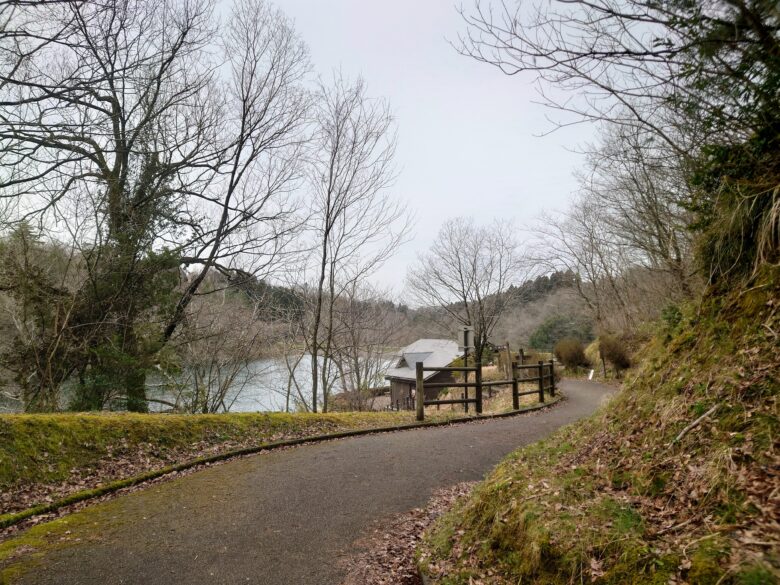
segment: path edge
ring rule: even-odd
[[[467,416],[440,421],[418,422],[394,426],[352,430],[259,444],[251,447],[236,449],[213,455],[193,459],[116,481],[94,488],[80,491],[49,503],[37,505],[18,512],[0,515],[0,530],[10,527],[35,516],[56,511],[67,506],[115,492],[125,488],[137,485],[177,472],[237,457],[255,454],[260,452],[312,443],[319,443],[337,439],[434,427],[510,417],[551,407],[561,401],[563,397],[560,393],[543,403],[539,403],[522,409],[499,413]]]

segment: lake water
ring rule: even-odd
[[[239,374],[229,390],[225,402],[228,412],[268,412],[285,410],[289,374],[283,358],[273,359],[268,358],[253,361],[246,365],[246,369]],[[295,369],[297,381],[306,400],[310,400],[311,386],[311,356],[305,355]],[[176,398],[171,391],[163,388],[161,378],[149,375],[147,397],[172,401]],[[22,406],[19,402],[5,398],[0,395],[0,412],[19,412]],[[164,411],[170,407],[155,403],[150,403],[150,411]],[[293,386],[289,409],[296,410],[296,400],[297,392]],[[333,385],[333,393],[341,392],[341,387],[336,381]]]
[[[286,407],[289,373],[284,358],[256,360],[248,364],[246,370],[239,375],[228,392],[225,404],[229,412],[251,412],[284,411]],[[311,385],[311,356],[305,355],[295,367],[295,377],[301,392],[308,403],[310,401]],[[298,400],[298,390],[292,385],[289,405],[290,411],[295,411]],[[156,390],[151,385],[148,394],[150,398],[161,397],[170,398],[170,394]],[[333,394],[341,392],[342,388],[339,382],[334,380],[331,386]],[[150,408],[157,410],[164,410],[165,406],[150,404]],[[377,385],[384,385],[384,380],[377,380]],[[320,369],[324,365],[321,360]]]
[[[238,374],[227,394],[225,404],[229,412],[252,412],[285,411],[289,376],[288,370],[283,358],[276,359],[261,359],[250,362],[243,371]],[[295,377],[306,400],[310,400],[311,384],[311,357],[307,355],[302,358],[295,369]],[[170,399],[170,394],[165,391],[160,392],[150,385],[149,398],[161,397]],[[296,388],[291,386],[290,409],[295,410],[297,393]],[[166,408],[160,405],[149,405],[155,409]],[[334,391],[339,392],[341,387],[336,387]]]

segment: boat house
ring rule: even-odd
[[[403,349],[393,357],[393,364],[384,377],[389,382],[391,407],[398,410],[414,408],[416,381],[416,363],[421,362],[427,367],[447,367],[460,355],[457,342],[446,339],[419,339]],[[434,383],[455,382],[451,372],[424,372],[424,381]],[[436,388],[426,389],[426,399],[435,399],[440,389]]]

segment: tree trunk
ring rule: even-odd
[[[311,355],[312,387],[312,412],[317,412],[318,407],[317,403],[318,397],[318,362],[317,360],[319,351],[318,341],[319,329],[321,321],[325,276],[326,278],[327,256],[328,230],[326,227],[326,233],[323,241],[321,262],[313,326],[312,325],[310,351]]]
[[[135,367],[131,367],[127,373],[125,379],[125,384],[127,396],[127,410],[133,412],[148,412],[148,403],[146,399],[146,373],[143,368]]]

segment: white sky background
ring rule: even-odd
[[[327,80],[334,69],[340,69],[347,78],[365,77],[369,96],[387,98],[394,114],[398,130],[397,166],[399,175],[391,193],[406,201],[416,220],[411,240],[372,278],[400,295],[407,266],[415,261],[417,252],[427,250],[443,221],[459,215],[472,216],[479,222],[488,222],[497,217],[514,219],[518,226],[531,223],[542,210],[564,208],[577,186],[572,172],[582,163],[582,156],[572,152],[593,138],[593,126],[584,125],[565,128],[543,137],[538,136],[554,127],[544,117],[555,113],[531,101],[539,99],[530,77],[506,76],[493,67],[459,55],[447,40],[455,41],[465,26],[452,0],[276,0],[276,4],[294,20],[296,30],[309,47],[315,70]]]

